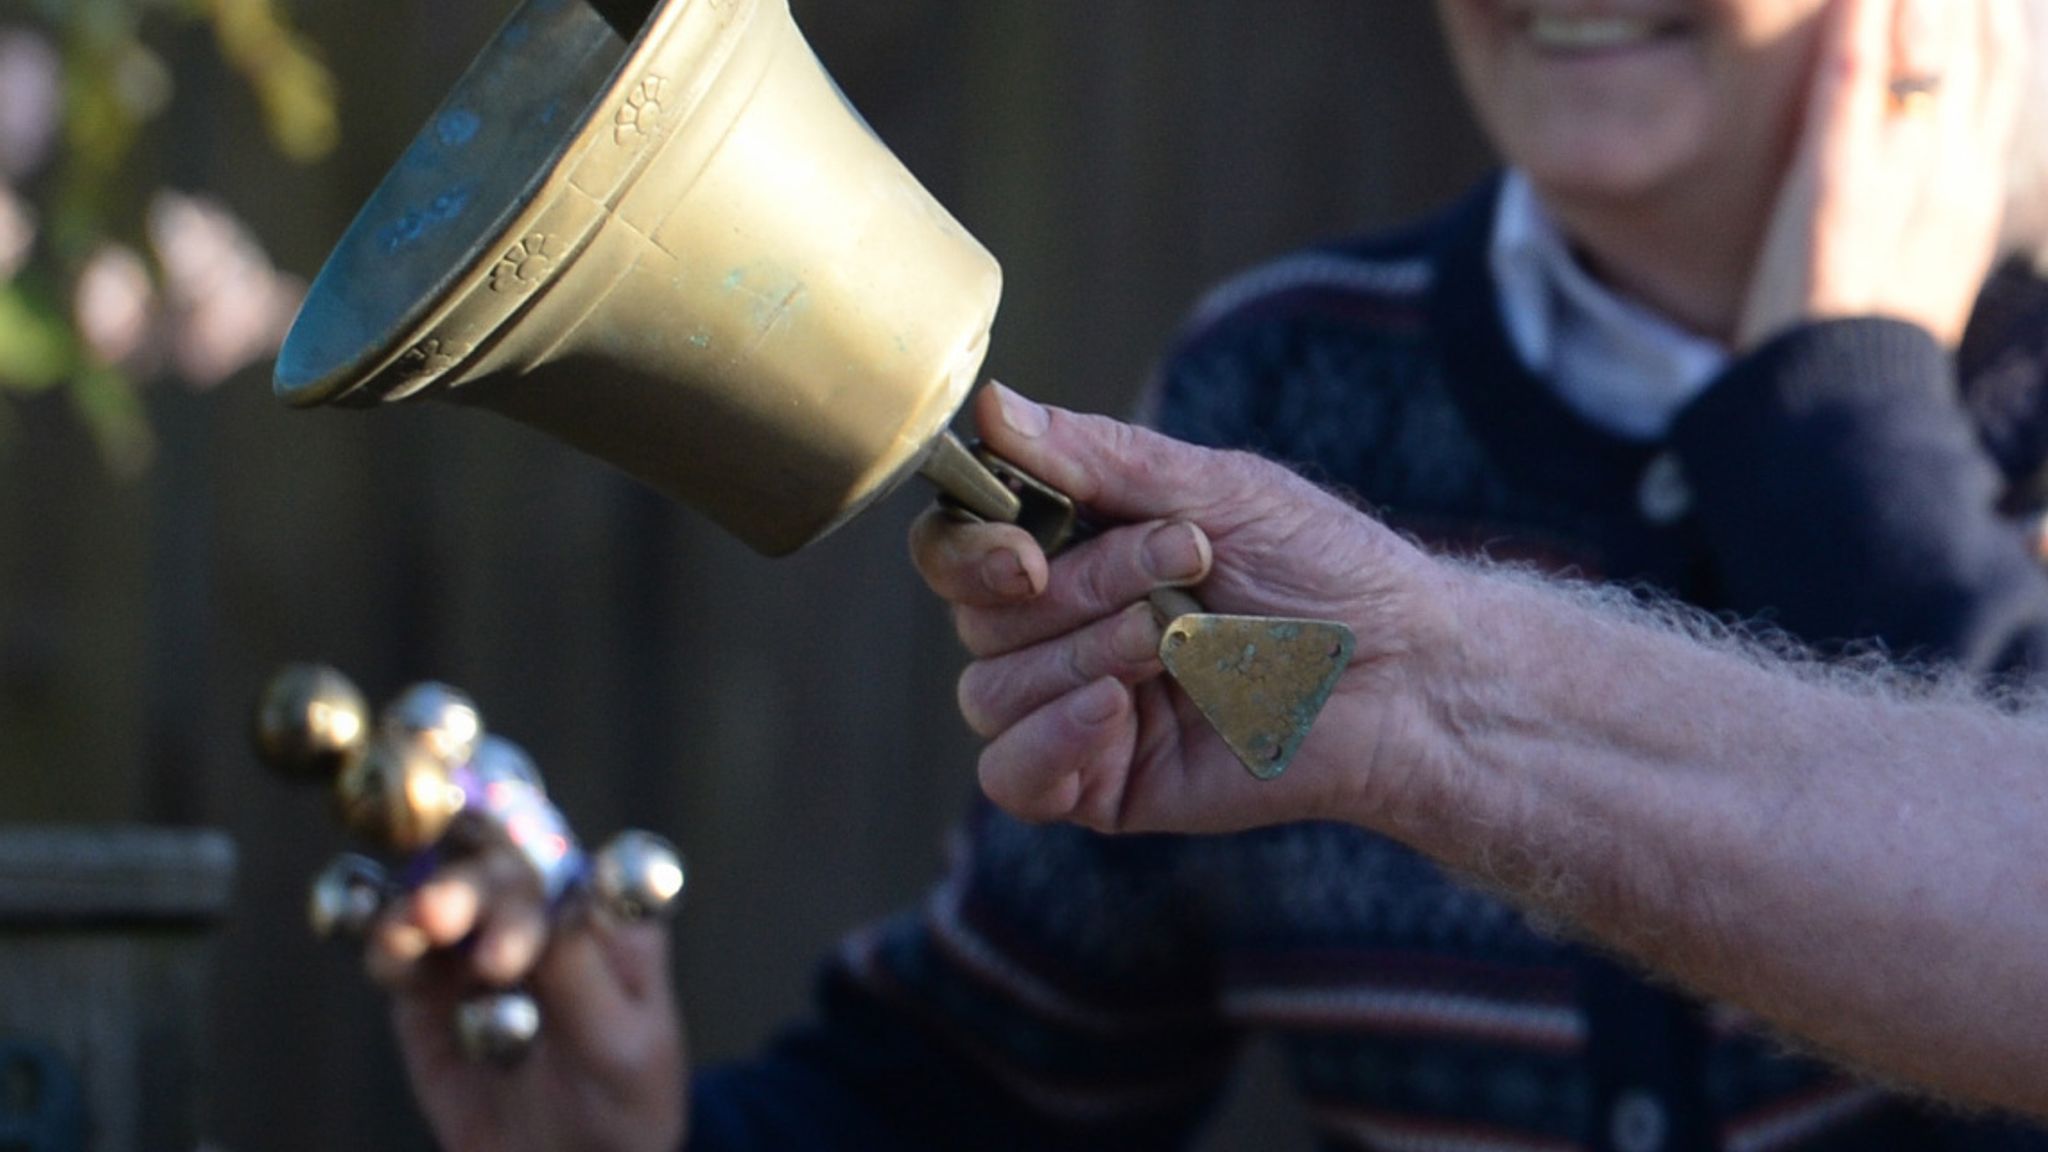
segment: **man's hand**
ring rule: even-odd
[[[934,509],[912,527],[912,558],[932,589],[954,605],[957,633],[975,659],[960,679],[959,704],[971,727],[990,741],[980,760],[981,786],[994,801],[1022,819],[1074,821],[1102,830],[1220,831],[1302,818],[1386,816],[1398,777],[1420,753],[1424,677],[1450,649],[1453,571],[1435,564],[1370,518],[1276,465],[1249,455],[1196,448],[1118,421],[1042,407],[994,384],[977,398],[976,413],[985,441],[995,452],[1067,494],[1112,528],[1049,563],[1025,531],[1008,525],[963,524]],[[1265,784],[1251,778],[1190,702],[1165,677],[1156,653],[1162,630],[1144,599],[1152,589],[1191,585],[1212,612],[1334,619],[1351,626],[1359,641],[1353,660],[1286,775]]]
[[[1958,344],[1983,281],[1996,255],[2011,144],[2025,76],[2028,36],[2020,0],[1836,0],[1823,38],[1804,131],[1759,257],[1737,344],[1749,349],[1800,323],[1853,316],[1884,316],[1918,324],[1950,348]]]
[[[498,848],[441,868],[432,878],[386,912],[371,936],[366,957],[372,976],[394,994],[394,1021],[412,1085],[438,1141],[452,1152],[585,1150],[595,1152],[675,1152],[682,1142],[686,1102],[686,1064],[681,1026],[669,984],[667,926],[660,922],[621,924],[596,909],[579,912],[551,926],[529,868],[508,848]],[[453,1024],[457,1004],[488,990],[523,985],[542,1008],[541,1036],[521,1063],[509,1068],[472,1062],[458,1049]]]

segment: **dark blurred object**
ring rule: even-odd
[[[81,1087],[69,1064],[52,1048],[39,1042],[0,1039],[0,1147],[12,1152],[83,1152],[86,1146],[86,1119]]]
[[[622,39],[630,41],[635,38],[655,6],[654,0],[587,0]]]
[[[81,1122],[90,1132],[94,1149],[191,1149],[207,1135],[212,937],[229,908],[236,864],[233,843],[221,832],[133,827],[0,828],[0,1038],[0,1147],[38,1152],[86,1146],[64,1142]]]

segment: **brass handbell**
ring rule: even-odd
[[[276,392],[292,405],[369,405],[432,396],[492,409],[580,447],[699,511],[761,553],[783,555],[818,539],[915,473],[927,475],[965,513],[1004,521],[1071,518],[1064,498],[960,442],[947,428],[978,378],[1000,294],[1000,267],[871,133],[812,53],[779,0],[580,0],[524,0],[373,195],[317,278],[277,361]],[[1162,654],[1170,671],[1256,776],[1282,771],[1350,658],[1352,636],[1335,622],[1210,616],[1184,597],[1154,599],[1167,628]]]

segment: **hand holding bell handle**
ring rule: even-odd
[[[1163,630],[1158,654],[1167,671],[1255,778],[1274,779],[1284,771],[1349,661],[1356,639],[1349,627],[1334,621],[1213,614],[1184,589],[1155,589],[1147,598]],[[970,446],[949,430],[941,434],[919,472],[941,490],[940,502],[950,514],[964,519],[1015,524],[1029,532],[1049,558],[1099,532],[1069,497],[977,443]]]

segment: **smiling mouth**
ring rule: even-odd
[[[1590,53],[1628,49],[1682,37],[1691,30],[1691,21],[1676,17],[1617,15],[1577,15],[1529,11],[1518,20],[1524,35],[1537,49],[1562,53]]]

